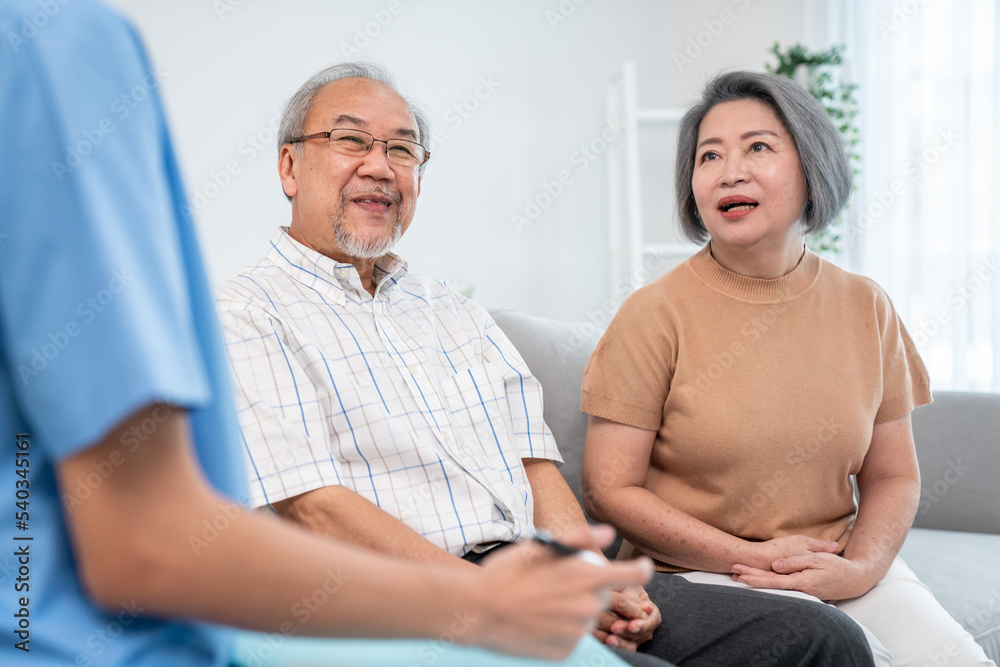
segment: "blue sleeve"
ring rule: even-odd
[[[64,458],[99,440],[111,427],[136,410],[156,400],[194,409],[210,401],[215,388],[206,371],[203,327],[217,327],[210,309],[192,302],[192,294],[204,293],[203,277],[192,230],[183,220],[184,200],[157,90],[159,73],[151,67],[131,26],[94,3],[81,2],[63,6],[61,13],[29,39],[4,44],[0,52],[0,262],[0,372],[39,441],[49,442],[53,459]],[[24,35],[20,25],[0,25],[0,34]]]

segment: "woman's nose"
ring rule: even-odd
[[[724,168],[721,175],[720,184],[730,186],[749,180],[749,175],[745,158],[741,154],[740,156],[732,157],[726,160]]]

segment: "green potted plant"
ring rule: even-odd
[[[766,63],[765,68],[769,72],[790,78],[804,86],[824,107],[843,138],[853,172],[857,176],[860,157],[857,151],[859,140],[859,131],[855,121],[858,112],[856,96],[857,84],[843,82],[839,72],[844,46],[834,46],[825,51],[811,51],[798,44],[783,49],[776,41],[769,52],[777,58],[777,65]],[[841,252],[844,235],[844,214],[842,213],[827,229],[810,237],[808,244],[817,252],[834,257]]]

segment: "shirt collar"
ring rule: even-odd
[[[289,235],[287,227],[282,226],[277,229],[271,239],[267,258],[296,281],[331,298],[339,305],[344,305],[347,291],[360,292],[366,298],[371,298],[363,288],[356,268],[350,263],[336,261],[298,242]],[[376,260],[375,267],[375,279],[381,287],[380,293],[387,294],[408,270],[407,262],[391,252]]]

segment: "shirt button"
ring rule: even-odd
[[[413,364],[408,366],[408,370],[412,376],[416,377],[420,377],[422,374],[422,370],[419,365]]]
[[[339,278],[347,278],[349,274],[350,269],[344,267],[340,267],[336,269],[336,276]]]
[[[452,435],[450,431],[446,430],[441,432],[442,437],[446,442],[450,442],[452,438]]]

